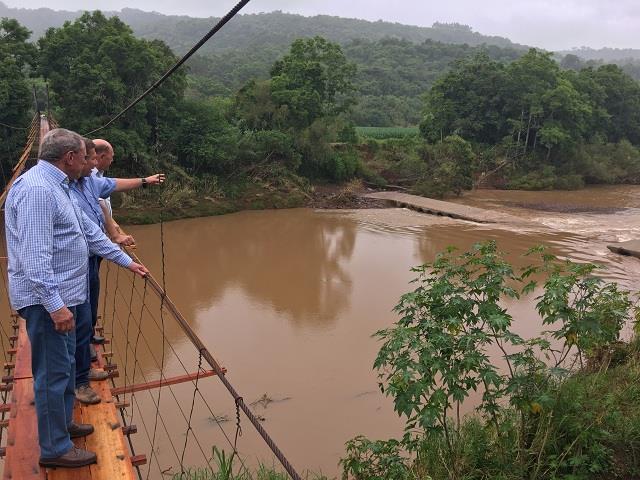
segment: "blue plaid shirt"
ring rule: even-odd
[[[90,220],[70,196],[68,176],[51,163],[40,160],[37,165],[17,179],[7,197],[5,208],[5,224],[8,255],[9,293],[12,306],[16,310],[33,305],[42,305],[50,313],[65,306],[70,307],[85,303],[88,293],[88,258],[90,254],[99,255],[127,268],[133,261],[107,238],[97,225]]]
[[[93,173],[89,176],[83,177],[76,181],[72,181],[70,185],[70,189],[78,204],[90,220],[97,224],[104,232],[105,229],[105,218],[99,203],[99,198],[107,199],[116,188],[116,183],[114,179],[97,175]]]

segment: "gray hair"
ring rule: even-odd
[[[57,162],[67,151],[80,152],[84,144],[83,137],[72,131],[62,128],[58,128],[50,131],[43,137],[38,154],[39,159],[51,162]]]

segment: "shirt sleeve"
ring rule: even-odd
[[[86,236],[90,253],[107,259],[123,267],[128,268],[134,261],[115,244],[111,242],[101,229],[82,212],[82,218],[84,231]]]
[[[54,202],[49,191],[44,188],[31,188],[19,192],[14,205],[15,210],[21,212],[16,217],[16,226],[20,240],[18,251],[18,255],[21,260],[26,279],[31,285],[31,291],[48,312],[53,312],[65,306],[54,278],[52,262],[53,256],[53,244]]]
[[[91,178],[94,185],[99,198],[108,198],[114,191],[116,187],[116,183],[115,179],[108,177],[100,177],[94,174],[91,177]]]

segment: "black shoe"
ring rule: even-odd
[[[46,459],[40,458],[39,462],[41,466],[51,468],[55,467],[70,468],[76,468],[86,466],[97,462],[97,457],[95,453],[82,449],[78,448],[74,446],[69,452],[56,458],[50,459]]]
[[[91,343],[96,344],[104,344],[105,342],[105,336],[95,335],[92,338]]]
[[[90,424],[80,424],[73,422],[67,426],[68,430],[71,439],[83,437],[89,435],[94,432],[94,427]]]
[[[91,362],[93,362],[97,361],[97,353],[95,348],[93,344],[90,344],[89,346],[90,352]]]

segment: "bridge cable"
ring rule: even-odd
[[[107,324],[107,300],[109,292],[109,276],[111,268],[111,262],[105,262],[106,264],[105,284],[102,315],[102,325],[104,329]],[[127,435],[127,440],[132,456],[136,456],[136,451],[131,436]],[[119,414],[125,428],[128,424],[125,414],[122,408],[119,408]],[[119,269],[116,269],[116,283],[114,293],[114,297],[116,296],[119,284]],[[113,317],[112,315],[111,332],[112,349],[114,344],[114,328]],[[134,465],[139,480],[142,480],[142,473],[139,465]],[[115,389],[116,385],[113,375],[110,380],[113,388]],[[111,357],[107,357],[107,364],[111,366],[112,362]],[[113,315],[115,315],[115,303],[114,308]],[[116,397],[119,401],[119,397],[117,394]]]
[[[157,427],[160,408],[160,404],[162,388],[162,379],[164,370],[165,354],[165,332],[164,309],[165,301],[167,296],[166,289],[166,263],[165,252],[164,229],[164,200],[162,197],[162,190],[158,188],[158,195],[160,198],[161,209],[160,210],[160,232],[161,254],[161,261],[162,283],[163,294],[161,296],[160,310],[161,332],[162,345],[161,352],[160,375],[160,381],[158,389],[156,414],[154,423],[153,438],[151,452],[151,458],[154,454],[154,451]],[[150,468],[146,478],[148,480],[150,472]]]
[[[179,456],[178,451],[172,439],[168,428],[162,415],[159,415],[159,404],[157,404],[155,399],[151,390],[147,390],[152,403],[156,410],[156,418],[159,418],[167,439],[177,461],[179,461]],[[149,464],[154,457],[153,453],[155,450],[155,437],[152,439],[148,437],[150,442],[152,454],[149,461]],[[124,331],[125,327],[120,315],[116,315],[121,331]],[[126,303],[126,298],[120,289],[120,295],[124,303]],[[133,398],[137,405],[139,405],[137,398]],[[147,379],[143,372],[143,379]],[[141,416],[142,423],[145,424],[144,420]],[[158,462],[157,455],[156,456],[156,462]],[[139,406],[140,413],[142,411]],[[150,474],[150,468],[148,472]]]
[[[253,480],[253,477],[245,462],[239,452],[235,447],[229,436],[222,425],[218,415],[214,413],[212,408],[200,389],[198,389],[197,393],[207,409],[212,420],[215,421],[223,436],[233,452],[240,462],[245,472],[249,477],[250,480]],[[184,370],[188,375],[189,371],[178,353],[169,342],[169,346],[175,358]],[[156,367],[159,367],[159,363],[152,351],[149,342],[143,332],[142,337],[155,363]],[[146,304],[142,307],[147,310],[147,312],[159,330],[161,329],[160,324],[156,317]],[[186,416],[178,404],[178,406],[185,420],[187,420]],[[137,288],[136,289],[139,298],[143,298]],[[171,393],[174,394],[170,384],[168,387]],[[142,371],[143,377],[143,381],[148,382]],[[140,364],[139,363],[135,354],[136,364]],[[210,465],[208,458],[206,462]],[[198,443],[197,437],[194,437]],[[175,400],[178,401],[173,394]]]
[[[239,13],[242,8],[248,4],[250,0],[241,0],[238,4],[223,17],[220,20],[214,27],[175,64],[158,80],[120,112],[105,124],[83,135],[89,136],[109,126],[130,110],[163,83],[168,78],[199,49],[228,22]]]
[[[181,470],[181,475],[185,474],[184,466],[184,458],[186,451],[188,443],[190,433],[193,429],[191,424],[195,405],[196,397],[199,390],[198,383],[202,369],[202,365],[203,359],[202,351],[199,351],[198,365],[193,393],[191,406],[187,423],[187,429],[185,435],[185,440],[183,448],[180,462]]]
[[[20,127],[14,126],[1,122],[0,121],[0,126],[2,126],[10,129],[19,130],[29,130],[30,128],[30,126],[26,127]]]

